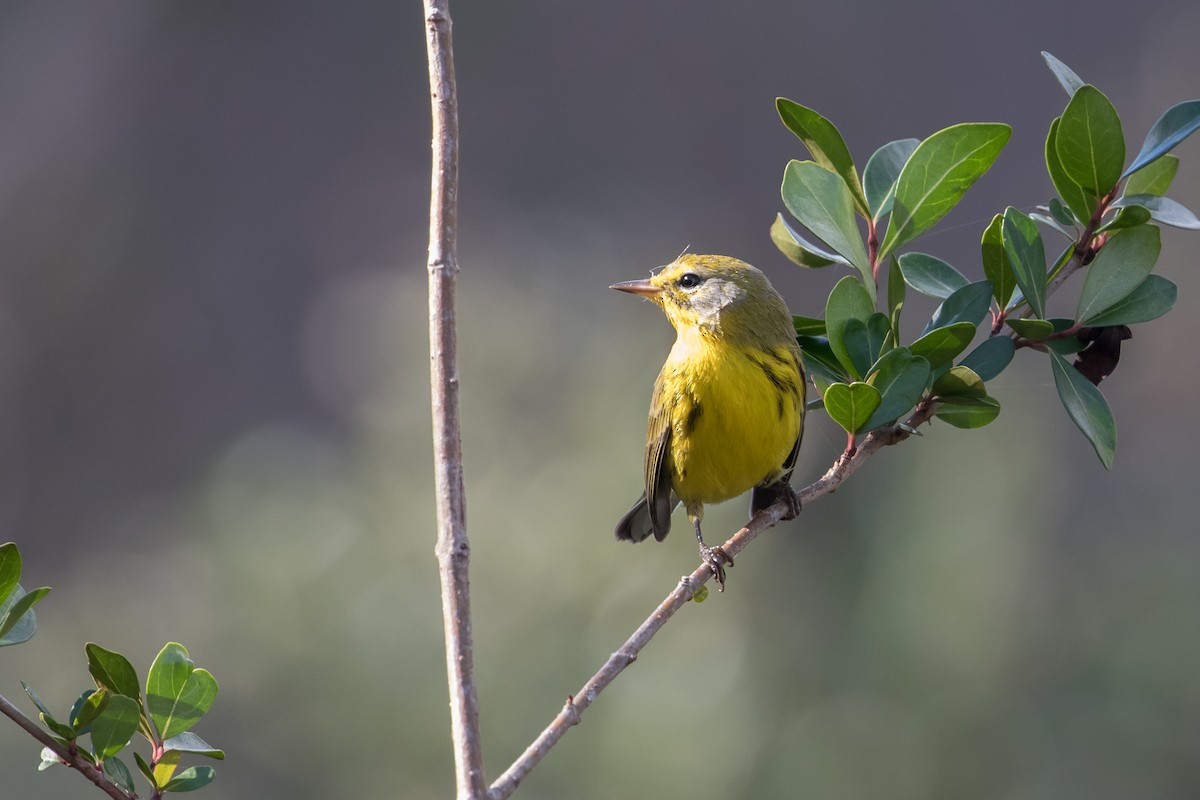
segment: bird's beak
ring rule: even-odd
[[[661,288],[655,285],[649,280],[633,280],[616,283],[610,286],[611,289],[639,295],[645,297],[652,299],[661,292]]]

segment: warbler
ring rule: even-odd
[[[710,567],[721,591],[732,560],[721,547],[707,547],[701,531],[704,504],[725,501],[752,489],[751,515],[785,497],[792,517],[799,511],[799,498],[789,484],[802,438],[806,395],[804,370],[791,316],[784,301],[759,269],[729,256],[684,254],[648,279],[616,283],[610,288],[644,297],[659,305],[678,335],[655,383],[650,408],[644,464],[645,492],[614,528],[617,539],[638,542],[653,534],[660,542],[670,532],[672,510],[681,502],[694,528],[702,560]]]

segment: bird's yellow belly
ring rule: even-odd
[[[760,351],[746,351],[720,358],[696,358],[693,352],[686,370],[677,371],[676,413],[671,421],[673,426],[669,456],[673,489],[687,507],[726,500],[779,477],[784,463],[797,440],[802,422],[803,385],[798,371],[788,353],[774,355]]]

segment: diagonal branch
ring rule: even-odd
[[[462,464],[455,321],[455,294],[458,265],[456,256],[458,139],[457,102],[448,0],[424,0],[432,118],[432,156],[429,256],[429,295],[432,410],[438,534],[436,544],[443,609],[457,790],[460,800],[483,798],[486,792],[474,673],[468,573],[469,545],[465,524],[465,494]]]
[[[698,588],[712,577],[710,568],[703,564],[690,575],[683,577],[678,584],[627,640],[582,687],[577,694],[568,697],[566,704],[550,724],[511,766],[491,785],[489,800],[503,800],[511,795],[520,783],[570,728],[579,723],[582,714],[603,690],[627,667],[635,661],[641,651],[672,616],[692,598]],[[936,409],[936,402],[925,399],[905,422],[870,432],[855,449],[845,451],[822,477],[799,492],[802,503],[806,504],[837,490],[846,479],[881,448],[907,439],[916,428],[929,421]],[[788,510],[786,501],[781,501],[757,513],[749,523],[721,546],[733,558],[762,533],[783,519]]]
[[[51,736],[23,714],[20,710],[4,697],[0,695],[0,712],[7,716],[39,742],[51,750],[68,766],[78,771],[108,795],[116,800],[136,800],[136,796],[127,793],[111,781],[100,768],[79,756],[73,747],[68,747]]]

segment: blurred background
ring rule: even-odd
[[[429,132],[422,8],[408,2],[77,2],[7,4],[0,12],[0,539],[20,543],[27,587],[53,585],[33,641],[0,651],[0,692],[32,713],[21,678],[62,713],[87,684],[85,641],[127,653],[142,674],[165,641],[178,640],[221,682],[216,706],[195,732],[229,753],[206,797],[451,797],[453,790],[434,540],[425,302]],[[634,548],[614,542],[610,528],[638,494],[648,391],[673,335],[655,308],[605,288],[691,251],[735,254],[765,269],[797,314],[819,315],[838,272],[799,270],[767,238],[786,161],[807,155],[773,110],[778,94],[815,108],[839,125],[860,168],[878,145],[966,121],[1006,121],[1015,127],[1008,149],[937,232],[914,243],[979,278],[978,238],[994,212],[1046,202],[1052,190],[1041,160],[1046,129],[1068,100],[1038,55],[1048,49],[1109,95],[1124,118],[1130,157],[1166,106],[1200,96],[1199,6],[1192,1],[936,3],[511,2],[453,4],[462,126],[459,332],[478,676],[488,776],[499,774],[697,559],[687,532]],[[1159,271],[1181,286],[1174,313],[1137,329],[1105,391],[1119,424],[1117,464],[1106,472],[1059,406],[1046,360],[1028,351],[991,388],[1004,410],[995,424],[971,433],[940,425],[876,458],[840,490],[758,541],[731,572],[729,592],[684,610],[519,789],[519,798],[1193,798],[1200,794],[1200,571],[1195,406],[1200,370],[1189,348],[1200,303],[1195,234],[1166,228]],[[95,789],[62,768],[36,773],[39,745],[9,723],[0,724],[0,776],[6,798],[96,797]],[[815,480],[845,443],[823,415],[814,413],[796,483]],[[1170,196],[1200,210],[1200,145],[1192,137]],[[746,517],[741,500],[710,510],[707,530],[732,532]],[[907,323],[917,330],[933,306],[912,302]]]

